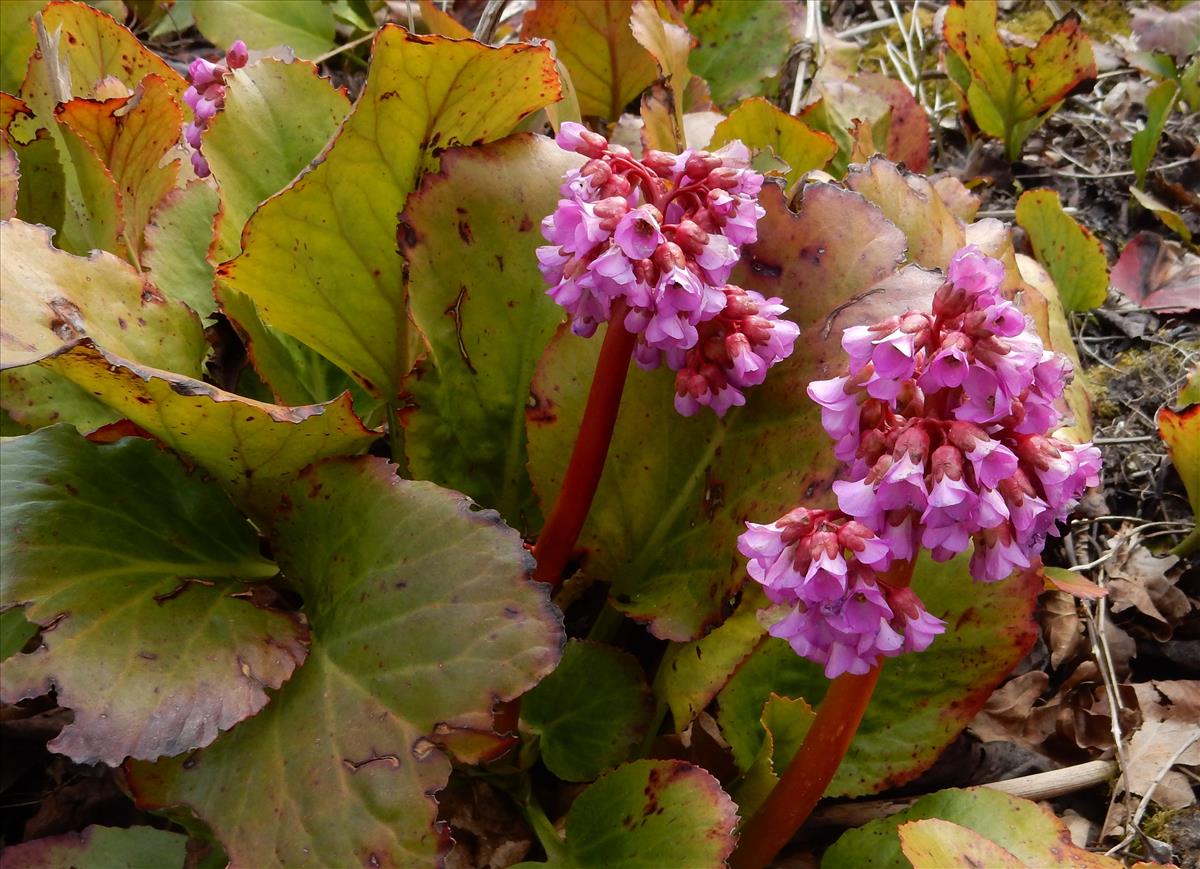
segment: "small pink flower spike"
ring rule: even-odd
[[[689,150],[679,155],[649,150],[641,160],[578,123],[562,123],[555,139],[560,147],[587,157],[587,163],[565,175],[556,211],[542,221],[542,234],[549,243],[536,253],[545,280],[553,286],[547,293],[570,314],[574,333],[588,337],[619,308],[624,310],[623,326],[638,337],[633,359],[646,370],[664,362],[677,373],[675,407],[688,417],[706,406],[718,415],[745,403],[744,390],[762,383],[769,368],[791,354],[800,329],[781,316],[787,309],[777,300],[726,283],[744,245],[755,241],[757,220],[765,213],[756,200],[763,178],[749,167],[749,151],[738,142],[713,153]]]

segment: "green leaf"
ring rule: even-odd
[[[880,209],[889,220],[905,233],[908,240],[907,259],[927,268],[945,269],[956,251],[964,245],[964,226],[951,212],[925,176],[904,171],[892,163],[874,156],[864,165],[857,165],[848,174],[845,181],[847,187],[861,194]]]
[[[3,485],[0,604],[26,604],[25,617],[43,628],[41,648],[7,660],[0,698],[7,703],[56,691],[58,703],[74,712],[74,719],[48,746],[78,762],[117,765],[127,757],[152,759],[208,744],[222,731],[257,712],[269,701],[265,688],[278,688],[304,659],[306,630],[295,615],[254,607],[243,579],[266,578],[277,570],[259,555],[255,531],[215,488],[186,473],[177,460],[144,439],[127,439],[103,446],[90,443],[68,427],[58,426],[6,441],[2,453]]]
[[[787,58],[791,45],[791,10],[783,3],[759,3],[740,0],[715,0],[698,8],[686,17],[686,25],[699,43],[691,53],[690,65],[692,72],[708,81],[714,104],[722,106],[751,97],[770,95],[776,87],[775,79]]]
[[[205,0],[192,6],[197,28],[211,41],[222,49],[228,49],[233,42],[241,38],[250,49],[263,50],[286,45],[302,58],[315,58],[335,46],[335,21],[333,8],[319,0]]]
[[[1097,74],[1090,43],[1081,27],[1079,15],[1073,10],[1053,25],[1032,49],[1006,45],[998,35],[996,0],[954,0],[945,13],[943,35],[949,47],[967,68],[971,81],[966,97],[975,121],[985,134],[1003,140],[1009,161],[1018,159],[1024,141],[1058,106],[1073,89]]]
[[[552,866],[556,869],[661,869],[666,866],[699,869],[723,867],[735,844],[736,806],[707,771],[680,761],[640,761],[627,764],[596,781],[576,799],[566,818],[566,853],[546,864],[526,863],[518,867]]]
[[[617,609],[647,624],[656,637],[689,642],[726,618],[730,598],[745,579],[744,564],[734,547],[745,520],[770,521],[795,505],[796,498],[826,493],[837,471],[831,443],[820,427],[819,408],[804,394],[808,383],[844,363],[839,341],[841,327],[875,321],[933,293],[938,278],[907,272],[900,286],[888,282],[904,251],[904,236],[859,195],[825,184],[807,185],[799,215],[789,211],[778,188],[767,186],[761,200],[768,212],[759,225],[759,242],[746,251],[733,282],[783,300],[791,318],[812,331],[800,337],[794,355],[771,370],[764,385],[747,391],[747,404],[718,421],[709,411],[684,419],[673,410],[674,374],[668,370],[630,372],[605,469],[578,545],[587,554],[582,568],[590,577],[612,583],[610,598]],[[558,490],[577,432],[601,339],[584,340],[562,332],[549,346],[532,385],[539,412],[528,420],[531,479],[544,507]],[[883,292],[865,293],[882,284]]]
[[[24,144],[14,142],[14,151],[18,158],[21,178],[17,193],[16,216],[29,223],[40,224],[61,230],[65,217],[66,182],[63,168],[54,140],[43,130],[38,137]]]
[[[68,866],[80,869],[181,869],[185,864],[187,837],[181,834],[144,826],[121,828],[92,825],[79,832],[71,832],[6,846],[4,865],[10,869],[57,869]]]
[[[1107,296],[1109,281],[1108,265],[1102,246],[1092,233],[1064,211],[1057,192],[1043,189],[1024,192],[1016,205],[1016,221],[1027,233],[1036,258],[1046,267],[1058,289],[1064,308],[1070,311],[1085,311],[1101,305]]]
[[[736,139],[753,149],[769,149],[788,164],[787,187],[792,187],[807,171],[823,168],[837,151],[837,145],[831,136],[810,128],[802,121],[776,107],[764,98],[753,98],[745,101],[717,126],[710,147],[714,149]]]
[[[656,64],[650,54],[636,41],[630,28],[631,0],[609,0],[603,3],[581,3],[570,0],[543,0],[525,14],[520,35],[523,40],[539,37],[554,40],[557,57],[567,67],[578,98],[581,114],[617,121],[627,104],[639,95],[657,76]]]
[[[33,15],[46,5],[46,0],[11,0],[0,4],[0,90],[16,94],[25,76],[27,65],[37,43],[32,21]]]
[[[811,706],[802,699],[791,699],[771,693],[766,700],[760,721],[763,731],[763,739],[756,757],[742,778],[735,793],[740,812],[747,817],[752,816],[778,783],[787,768],[788,762],[800,748],[815,718],[815,713]]]
[[[204,154],[220,192],[222,210],[217,220],[218,239],[213,254],[215,263],[231,259],[241,252],[240,236],[248,220],[261,203],[283,190],[318,157],[352,107],[344,89],[335,87],[310,62],[287,63],[270,57],[265,59],[227,75],[224,108],[213,118],[203,134]]]
[[[541,518],[527,474],[525,418],[531,411],[529,387],[538,360],[562,318],[562,311],[545,293],[547,287],[538,269],[535,248],[544,242],[537,230],[542,218],[554,210],[563,173],[583,162],[575,155],[563,151],[546,137],[522,134],[482,147],[453,150],[444,155],[442,172],[427,176],[421,188],[409,198],[403,218],[400,251],[407,262],[411,318],[427,341],[426,355],[415,373],[404,382],[412,406],[405,413],[405,446],[412,474],[464,492],[486,506],[495,507],[517,528],[537,528]]]
[[[300,340],[354,376],[366,390],[389,401],[413,362],[415,339],[408,329],[401,260],[396,254],[397,217],[422,173],[437,167],[441,150],[457,144],[476,144],[502,137],[521,119],[554,100],[559,92],[548,48],[514,44],[495,49],[472,42],[409,34],[397,26],[385,26],[376,37],[374,58],[363,93],[320,164],[258,209],[243,233],[243,253],[219,273],[232,288],[253,298],[264,322]]]
[[[743,660],[749,656],[766,633],[757,620],[757,610],[765,604],[762,594],[747,588],[736,611],[722,624],[700,639],[689,643],[678,643],[669,645],[659,666],[660,695],[671,711],[675,732],[681,732],[711,703]]]
[[[1194,521],[1200,522],[1200,404],[1192,404],[1178,412],[1168,407],[1161,408],[1157,416],[1159,433],[1166,445],[1172,462],[1184,485],[1193,514]],[[1174,552],[1181,555],[1188,554],[1200,546],[1200,524],[1186,539],[1175,548]]]
[[[915,820],[936,818],[952,822],[980,834],[1010,852],[1024,866],[1072,865],[1097,869],[1121,866],[1117,861],[1089,853],[1073,845],[1067,827],[1049,811],[1037,804],[985,787],[963,789],[947,789],[923,797],[906,810],[848,831],[824,853],[821,869],[849,869],[866,865],[883,869],[911,869],[912,864],[903,853],[898,826]]]
[[[217,190],[202,180],[193,180],[184,187],[172,191],[162,202],[145,231],[145,248],[140,261],[147,275],[167,298],[184,302],[207,322],[217,306],[213,293],[214,270],[207,258],[208,249],[213,237],[213,221],[219,206]]]
[[[0,661],[5,660],[21,651],[26,644],[38,631],[38,627],[24,618],[24,610],[19,606],[0,612]]]
[[[43,361],[42,365],[82,388],[213,475],[240,505],[256,513],[277,497],[276,487],[281,479],[324,457],[364,453],[379,436],[365,428],[355,415],[348,393],[326,404],[292,407],[266,404],[229,393],[201,381],[133,363],[85,343]]]
[[[520,538],[489,511],[476,511],[465,497],[430,484],[399,479],[384,460],[364,458],[323,462],[297,477],[280,502],[275,548],[285,575],[302,595],[313,635],[308,661],[263,712],[199,753],[153,765],[135,764],[130,771],[135,794],[142,806],[188,805],[210,826],[236,866],[433,865],[449,844],[434,826],[437,807],[431,795],[446,784],[451,762],[435,745],[460,730],[490,734],[492,703],[518,697],[556,666],[562,642],[561,616],[548,602],[546,589],[526,579],[529,561]]]
[[[34,427],[62,420],[87,429],[112,420],[91,396],[43,371],[23,368],[85,337],[125,358],[199,378],[201,360],[207,347],[197,317],[183,303],[167,300],[131,266],[110,253],[98,252],[85,259],[51,247],[51,230],[12,219],[0,225],[0,238],[5,254],[0,263],[4,289],[0,307],[5,327],[0,337],[0,367],[4,372],[3,406],[18,421]]]
[[[241,235],[248,220],[260,204],[281,192],[317,159],[352,107],[343,88],[335,88],[310,62],[285,63],[268,57],[228,76],[225,106],[204,132],[204,154],[220,190],[221,208],[216,220],[216,238],[211,257],[217,263],[235,258],[241,251]],[[313,349],[264,323],[252,300],[223,282],[216,288],[223,312],[232,320],[245,341],[251,362],[280,403],[296,405],[325,401],[345,391],[354,381]]]
[[[993,585],[976,583],[969,577],[965,555],[941,565],[923,558],[917,565],[912,586],[932,614],[947,621],[948,629],[925,651],[887,660],[872,700],[847,755],[825,794],[829,796],[860,796],[903,784],[930,766],[986,701],[991,692],[1026,653],[1037,635],[1032,613],[1043,582],[1034,570]],[[718,697],[719,721],[739,766],[745,771],[753,766],[764,739],[763,710],[772,693],[818,705],[829,683],[819,666],[797,656],[783,640],[769,639],[742,665]],[[775,755],[774,770],[783,770],[791,758]]]
[[[627,760],[648,729],[652,712],[649,690],[640,665],[632,655],[614,647],[592,642],[573,640],[567,646],[558,668],[523,698],[521,712],[522,722],[540,737],[541,756],[548,769],[562,780],[575,782],[591,781],[605,771]]]
[[[1145,102],[1147,113],[1146,126],[1133,135],[1131,146],[1131,163],[1136,175],[1138,187],[1144,187],[1147,170],[1156,152],[1167,119],[1180,92],[1179,85],[1174,81],[1165,81],[1154,88],[1148,95]]]

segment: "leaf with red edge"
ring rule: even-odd
[[[25,617],[44,628],[39,649],[6,660],[0,697],[6,704],[56,691],[58,703],[73,711],[73,720],[48,746],[78,762],[116,765],[129,756],[148,759],[177,754],[211,743],[218,734],[259,711],[306,657],[307,629],[297,615],[254,606],[246,580],[270,578],[278,569],[259,555],[257,533],[220,492],[196,474],[188,474],[176,457],[137,437],[104,446],[92,444],[67,426],[55,426],[5,442],[3,453],[3,510],[0,525],[0,605],[25,604]]]
[[[546,587],[527,580],[530,559],[519,537],[491,511],[479,510],[464,496],[428,483],[399,479],[393,466],[378,458],[323,461],[293,478],[279,501],[273,545],[285,577],[303,596],[312,636],[309,658],[264,711],[198,753],[153,764],[131,764],[127,769],[137,802],[145,807],[188,806],[210,827],[235,866],[425,866],[438,864],[449,846],[448,831],[438,823],[434,793],[445,786],[452,765],[437,743],[458,730],[490,732],[493,703],[518,697],[557,666],[563,641],[561,615],[549,602]]]
[[[183,121],[183,113],[166,81],[158,75],[147,75],[132,96],[101,101],[77,99],[61,105],[55,111],[56,117],[93,150],[113,177],[120,194],[123,218],[123,240],[137,257],[144,249],[143,234],[153,211],[174,187],[179,167],[179,160],[164,161],[179,139]]]
[[[1079,14],[1072,10],[1044,33],[1034,48],[1005,45],[998,32],[996,0],[954,0],[945,11],[943,34],[948,46],[947,65],[952,78],[963,90],[975,122],[985,134],[1003,140],[1008,158],[1016,161],[1025,140],[1058,106],[1072,91],[1097,74],[1090,42],[1081,27]]]
[[[1030,570],[999,583],[977,583],[970,578],[965,555],[939,565],[922,556],[914,573],[913,588],[932,614],[948,622],[946,633],[937,637],[927,650],[887,660],[870,704],[846,756],[826,792],[827,796],[860,796],[901,785],[928,768],[983,707],[996,686],[1026,654],[1036,638],[1035,605],[1044,583],[1039,572]],[[772,693],[805,701],[817,708],[830,683],[819,666],[798,656],[783,640],[768,639],[738,670],[717,698],[721,728],[742,770],[752,766],[764,739],[762,710]],[[790,759],[775,757],[774,768],[781,771]]]
[[[1120,862],[1104,855],[1091,853],[1073,844],[1067,826],[1042,805],[984,787],[963,789],[948,789],[924,796],[906,810],[846,832],[822,857],[822,869],[838,869],[868,865],[882,869],[932,869],[943,866],[1069,866],[1078,869],[1120,869]],[[928,819],[940,819],[964,831],[969,831],[997,847],[983,846],[981,851],[951,852],[958,855],[948,862],[944,859],[926,863],[929,851],[921,846],[924,837],[911,835]],[[965,832],[957,832],[948,840],[942,840],[943,845],[979,843],[979,839]],[[1015,863],[993,862],[1007,859],[1002,852],[1012,855]]]
[[[1061,568],[1045,567],[1043,573],[1046,590],[1056,589],[1079,598],[1088,599],[1097,599],[1107,597],[1109,593],[1108,588],[1098,585],[1077,572]]]
[[[889,161],[874,156],[866,164],[853,166],[845,178],[846,187],[861,194],[882,210],[885,216],[906,234],[908,241],[907,258],[911,261],[927,268],[946,269],[955,251],[963,246],[965,234],[962,224],[951,212],[925,176],[905,171]]]
[[[1063,307],[1069,311],[1084,311],[1101,305],[1107,296],[1109,278],[1107,262],[1101,243],[1089,230],[1064,211],[1056,191],[1043,189],[1024,192],[1016,205],[1016,221],[1026,232],[1038,261],[1048,270],[1057,288]]]
[[[566,844],[550,844],[549,863],[524,862],[511,869],[615,869],[660,869],[664,867],[687,867],[691,869],[723,869],[736,841],[737,807],[707,770],[676,760],[642,760],[623,765],[596,781],[575,800],[565,820]]]
[[[1200,257],[1175,242],[1167,240],[1152,232],[1138,232],[1125,246],[1111,272],[1111,285],[1140,306],[1167,313],[1183,313],[1200,308]]]
[[[1160,410],[1157,419],[1160,435],[1167,446],[1168,452],[1186,490],[1195,520],[1200,522],[1200,485],[1200,404],[1193,404],[1178,412],[1166,406]],[[1182,556],[1200,547],[1200,524],[1173,550]]]
[[[850,78],[851,83],[883,99],[891,108],[886,141],[883,152],[889,160],[903,164],[913,173],[923,173],[929,170],[930,132],[928,116],[912,94],[900,81],[878,73],[858,73]]]
[[[768,212],[759,225],[759,243],[748,248],[732,282],[783,300],[791,309],[786,315],[805,328],[792,357],[773,368],[762,386],[747,391],[747,404],[718,421],[708,410],[686,419],[673,412],[674,374],[668,370],[630,373],[605,470],[579,544],[586,555],[583,568],[592,578],[612,582],[610,597],[616,608],[647,625],[657,637],[690,641],[724,619],[730,597],[745,579],[744,566],[734,547],[744,520],[769,521],[793,507],[799,497],[824,497],[837,471],[830,442],[820,426],[819,409],[804,393],[809,381],[830,376],[845,363],[839,342],[842,327],[877,320],[915,304],[926,304],[940,280],[916,268],[893,277],[905,246],[904,235],[860,195],[824,183],[806,186],[799,214],[789,211],[777,186],[766,187],[761,200]],[[560,333],[544,354],[532,388],[536,406],[528,421],[530,474],[544,509],[558,490],[578,428],[601,341]]]
[[[538,37],[554,40],[557,59],[566,65],[576,92],[582,114],[614,121],[619,118],[625,106],[656,79],[657,68],[653,57],[634,37],[630,24],[633,3],[629,0],[606,0],[602,2],[577,2],[573,0],[543,0],[525,14],[521,31],[522,40]]]
[[[107,14],[84,3],[54,0],[41,11],[46,30],[52,35],[61,28],[58,49],[60,61],[68,72],[74,97],[93,98],[96,86],[111,77],[133,91],[147,75],[158,75],[174,99],[180,102],[187,83],[169,64],[142,44],[132,32]],[[58,100],[50,80],[47,59],[37,52],[31,60],[20,94],[34,112],[40,126],[49,126]]]
[[[560,89],[551,52],[544,46],[513,44],[495,48],[471,41],[416,35],[389,23],[375,35],[373,60],[361,95],[319,163],[257,209],[242,233],[242,254],[221,266],[217,277],[255,302],[263,322],[301,341],[353,376],[365,390],[384,401],[393,400],[416,355],[419,342],[409,324],[402,261],[395,251],[399,213],[424,172],[437,169],[440,152],[457,144],[481,144],[507,135],[519,121],[558,98]]]

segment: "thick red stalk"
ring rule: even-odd
[[[729,861],[730,869],[764,869],[789,841],[811,813],[835,775],[857,731],[875,689],[882,668],[877,665],[864,675],[843,674],[832,681],[806,737],[781,779],[756,812],[742,827],[737,848]],[[907,587],[911,581],[913,562],[903,562],[895,565],[880,578],[881,582],[896,588]]]
[[[623,304],[614,307],[600,352],[579,431],[562,485],[533,551],[537,564],[532,577],[556,588],[561,583],[564,569],[577,540],[598,486],[613,433],[628,370],[637,337],[625,329],[623,323],[625,310]]]

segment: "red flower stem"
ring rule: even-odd
[[[562,574],[580,533],[600,480],[614,429],[626,378],[636,339],[623,325],[625,305],[614,305],[595,370],[580,428],[562,485],[533,551],[537,564],[532,577],[557,589],[563,578]]]
[[[881,667],[876,666],[864,675],[843,674],[832,681],[806,737],[781,779],[755,813],[742,828],[737,847],[729,861],[730,869],[764,869],[790,840],[811,813],[834,777],[857,731],[879,678]],[[914,562],[901,562],[879,577],[880,582],[896,588],[907,587],[911,581]]]

